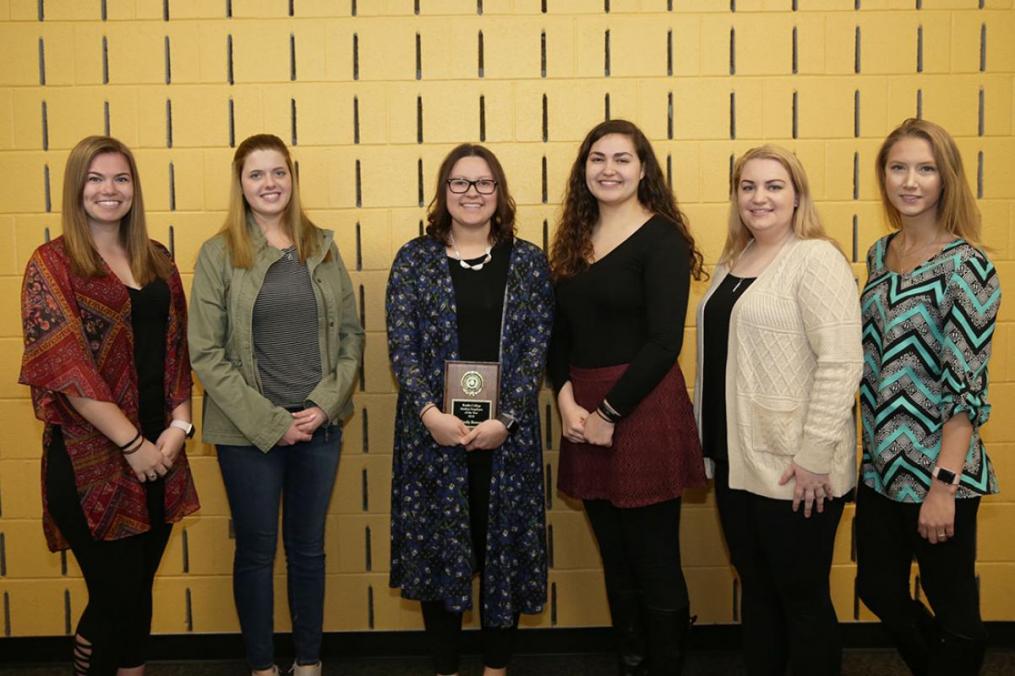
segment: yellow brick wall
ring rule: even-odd
[[[188,284],[198,245],[218,227],[225,210],[230,147],[251,133],[270,131],[293,143],[308,209],[319,224],[333,229],[361,296],[368,335],[363,384],[356,397],[328,523],[327,631],[419,628],[418,610],[387,587],[390,456],[395,389],[386,360],[382,297],[389,263],[398,246],[418,233],[423,199],[430,199],[437,163],[457,141],[485,141],[503,160],[518,200],[521,235],[540,244],[553,223],[567,170],[584,131],[607,115],[634,119],[651,137],[710,263],[721,249],[730,157],[764,140],[786,144],[803,157],[828,228],[855,257],[860,278],[864,251],[884,231],[871,162],[882,136],[901,119],[918,113],[945,124],[958,138],[985,217],[985,235],[1005,284],[1015,284],[1015,133],[1015,15],[1012,0],[218,0],[0,0],[0,303],[0,636],[58,635],[70,631],[86,597],[73,557],[47,553],[40,528],[40,426],[33,418],[26,388],[16,385],[21,349],[18,298],[21,272],[32,249],[59,231],[60,187],[66,152],[82,136],[108,130],[137,151],[154,237],[172,243]],[[188,447],[204,509],[176,528],[156,583],[156,633],[237,631],[230,589],[231,546],[227,504],[212,449],[194,441]],[[1015,489],[1015,302],[1004,303],[997,332],[991,373],[994,414],[984,433],[1006,492],[983,503],[978,567],[986,619],[1015,621],[1015,506],[1010,497]],[[608,621],[596,547],[578,506],[549,491],[551,604],[525,626],[588,626]],[[688,496],[681,529],[694,612],[704,624],[735,622],[737,592],[709,494]],[[842,620],[872,618],[854,602],[850,508],[841,525],[832,578],[834,598]],[[277,627],[288,627],[282,567],[277,567]],[[693,370],[693,329],[689,326],[681,363],[690,378]],[[550,397],[544,393],[545,425],[559,429]],[[556,440],[545,449],[546,468],[555,477]]]

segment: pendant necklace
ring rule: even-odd
[[[456,245],[453,234],[449,233],[450,244],[454,251],[454,257],[458,260],[461,267],[469,270],[478,271],[482,269],[485,265],[491,261],[492,257],[491,251],[493,247],[488,244],[482,259],[479,263],[471,264],[463,259],[461,254]]]

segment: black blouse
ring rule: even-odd
[[[139,290],[128,287],[131,303],[131,320],[133,335],[134,361],[138,379],[139,401],[139,416],[142,427],[146,429],[165,428],[164,368],[170,296],[169,287],[164,280],[157,278]]]

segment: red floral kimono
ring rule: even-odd
[[[77,413],[66,397],[70,395],[115,403],[139,429],[139,396],[134,362],[130,296],[126,288],[110,270],[104,277],[81,277],[74,274],[63,245],[62,236],[36,249],[27,266],[22,287],[22,316],[25,346],[19,382],[30,386],[36,416],[46,423],[44,447],[48,447],[53,427],[60,425],[73,469],[81,506],[93,537],[97,540],[116,540],[149,531],[150,527],[144,488],[134,475],[118,447]],[[173,409],[190,397],[192,381],[186,339],[186,305],[179,274],[175,267],[167,282],[171,297],[167,328],[165,368],[165,407],[167,425]],[[198,501],[185,453],[181,453],[165,478],[165,521],[174,522],[198,509]],[[69,547],[50,516],[43,489],[43,524],[47,542],[52,552]],[[45,482],[46,456],[43,452],[42,473]]]

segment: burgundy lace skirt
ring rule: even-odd
[[[705,486],[704,464],[691,404],[680,367],[675,365],[634,410],[616,424],[612,448],[571,442],[561,437],[557,487],[567,495],[580,499],[605,499],[618,507],[640,507],[680,497],[686,488]],[[570,374],[575,401],[592,413],[629,366],[627,364],[593,369],[571,367]]]

